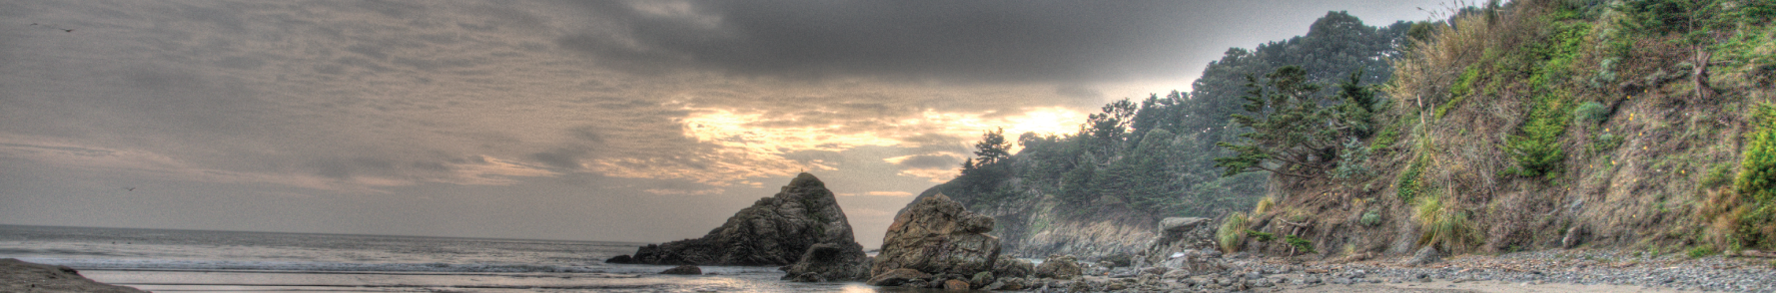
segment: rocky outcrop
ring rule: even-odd
[[[736,265],[760,266],[764,265],[781,266],[796,263],[810,248],[822,243],[832,243],[841,251],[835,255],[846,256],[862,255],[861,246],[855,243],[851,226],[832,193],[820,180],[807,173],[801,173],[775,195],[760,199],[753,205],[739,211],[722,225],[700,238],[683,240],[641,247],[631,259],[634,263],[653,264]]]
[[[1043,263],[1035,267],[1035,276],[1039,278],[1066,279],[1070,279],[1081,276],[1085,269],[1078,263],[1076,258],[1071,256],[1052,255],[1045,259]]]
[[[782,279],[800,282],[863,281],[870,278],[871,258],[866,255],[858,244],[852,243],[825,243],[817,244],[807,250],[798,262],[787,267],[786,274]]]
[[[865,282],[869,284],[877,286],[899,286],[917,280],[930,279],[933,275],[910,269],[895,269],[882,273],[876,274],[870,279]]]
[[[997,225],[989,235],[1000,238],[1003,254],[1026,258],[1040,258],[1052,254],[1074,255],[1086,260],[1093,260],[1119,253],[1135,253],[1144,249],[1157,237],[1153,229],[1158,219],[1145,212],[1138,212],[1119,206],[1098,206],[1081,213],[1093,215],[1089,217],[1072,217],[1057,211],[1068,210],[1060,201],[1042,195],[1040,188],[1022,185],[1023,180],[1012,178],[1001,188],[1019,191],[1016,196],[988,201],[981,201],[970,199],[980,194],[946,194],[970,207],[972,212],[994,218]],[[933,187],[914,199],[914,203],[936,195],[943,188]]]
[[[884,238],[880,254],[875,259],[871,271],[873,285],[882,285],[875,282],[881,275],[907,269],[939,276],[971,276],[981,272],[990,272],[999,256],[1000,244],[997,238],[985,234],[993,229],[993,218],[969,212],[959,203],[941,194],[916,201],[905,213],[900,214],[890,226]]]
[[[0,292],[89,292],[112,293],[146,293],[135,288],[105,284],[88,279],[82,276],[74,269],[64,266],[57,266],[31,263],[10,258],[0,260]]]
[[[1194,217],[1174,217],[1161,220],[1158,226],[1157,232],[1160,236],[1151,243],[1143,252],[1145,256],[1140,259],[1140,266],[1144,266],[1161,263],[1173,258],[1179,257],[1181,252],[1188,250],[1203,251],[1211,251],[1217,249],[1214,239],[1215,227],[1212,219]]]
[[[994,276],[1002,278],[1023,277],[1027,277],[1034,273],[1034,264],[1029,261],[1015,258],[1002,254],[994,263],[992,272]]]

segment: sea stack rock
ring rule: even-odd
[[[739,211],[722,225],[700,238],[688,239],[641,247],[632,258],[633,263],[656,264],[779,266],[794,264],[816,244],[833,244],[835,257],[848,257],[863,256],[861,246],[855,242],[851,226],[832,193],[820,180],[807,173],[801,173],[775,195],[760,199],[753,205]]]
[[[886,233],[880,253],[874,260],[871,275],[878,276],[900,269],[911,269],[922,273],[940,276],[949,275],[972,276],[980,272],[991,272],[1000,252],[1000,241],[995,237],[986,235],[994,226],[994,218],[969,212],[959,203],[941,194],[922,199],[915,203],[904,213],[898,215]]]

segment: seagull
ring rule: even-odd
[[[29,25],[32,26],[42,26],[60,30],[69,33],[73,32],[76,29],[68,29],[46,24],[33,23]]]
[[[127,191],[132,191],[137,188],[135,187],[125,187],[127,188],[123,188]]]

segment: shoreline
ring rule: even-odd
[[[1093,291],[1115,291],[1119,287],[1147,291],[1223,292],[1228,291],[1266,292],[1717,292],[1776,292],[1776,258],[1711,256],[1692,259],[1679,253],[1647,256],[1637,252],[1613,250],[1549,250],[1491,255],[1459,255],[1422,266],[1402,265],[1410,256],[1379,257],[1367,260],[1349,262],[1279,257],[1225,257],[1221,259],[1227,269],[1221,272],[1175,279],[1160,279],[1146,274],[1133,278],[1087,277],[1082,280],[1064,281],[1044,280],[1050,288],[1089,288]],[[1114,274],[1125,269],[1119,268],[1102,274]],[[1085,285],[1070,284],[1082,281]]]

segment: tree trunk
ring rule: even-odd
[[[1711,98],[1715,92],[1708,82],[1709,79],[1707,70],[1713,53],[1708,51],[1702,46],[1694,46],[1695,51],[1694,60],[1695,66],[1691,75],[1695,87],[1696,97],[1701,100],[1707,100]]]

